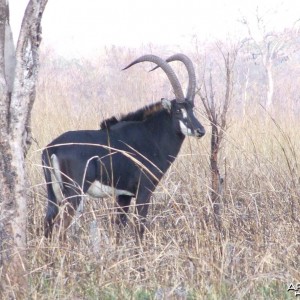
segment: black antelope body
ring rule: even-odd
[[[136,211],[139,218],[138,227],[139,236],[142,237],[150,199],[151,195],[160,180],[175,159],[186,136],[202,137],[205,133],[205,129],[196,118],[193,113],[196,81],[193,65],[189,58],[182,54],[176,54],[166,61],[178,60],[184,63],[188,71],[189,81],[186,97],[184,95],[176,74],[167,62],[154,55],[145,55],[134,61],[124,69],[145,61],[153,62],[165,72],[172,86],[175,96],[174,100],[163,99],[157,103],[147,106],[120,118],[113,117],[102,122],[100,130],[67,131],[55,139],[45,148],[42,154],[42,159],[47,187],[48,199],[48,206],[45,221],[45,237],[50,236],[59,211],[59,205],[67,203],[63,216],[64,231],[69,226],[73,216],[84,194],[99,198],[110,196],[115,196],[118,206],[118,222],[125,225],[127,220],[126,216],[132,198],[136,197]]]

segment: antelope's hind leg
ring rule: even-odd
[[[70,184],[64,183],[63,196],[58,205],[57,203],[54,208],[51,206],[55,205],[49,202],[48,207],[48,210],[46,218],[47,220],[48,214],[52,212],[49,208],[51,208],[55,210],[55,214],[53,213],[51,214],[52,220],[51,229],[52,231],[55,226],[55,230],[58,234],[61,240],[66,240],[66,231],[70,226],[75,215],[76,211],[79,206],[81,202],[82,196],[80,192],[76,186]]]
[[[48,167],[47,164],[47,160],[46,162],[44,158],[43,162],[44,168],[44,172],[46,183],[48,203],[47,208],[46,215],[44,221],[44,234],[46,238],[50,238],[52,235],[53,227],[57,218],[57,216],[59,212],[59,206],[63,196],[60,185],[53,173],[53,170]]]
[[[78,194],[75,190],[71,190],[65,193],[66,197],[62,206],[63,211],[62,211],[60,220],[58,221],[60,228],[60,237],[64,240],[66,240],[66,233],[72,222],[76,212],[81,202],[82,198],[82,196]]]

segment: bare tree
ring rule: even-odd
[[[1,295],[6,298],[20,298],[26,295],[27,286],[26,273],[26,225],[27,213],[25,169],[24,165],[26,154],[31,143],[30,116],[35,97],[35,87],[38,71],[38,50],[41,39],[41,18],[48,0],[30,0],[24,14],[16,49],[13,43],[9,20],[9,6],[7,0],[0,0],[0,91],[0,212],[0,279]]]
[[[274,66],[279,63],[287,59],[290,52],[293,52],[298,46],[298,42],[293,35],[282,32],[267,31],[267,24],[257,9],[255,17],[255,22],[250,23],[246,18],[241,18],[241,23],[245,25],[247,29],[249,37],[243,43],[248,45],[247,53],[251,55],[251,58],[255,61],[260,61],[265,71],[266,86],[267,88],[266,95],[265,107],[268,111],[273,106],[274,90]]]
[[[222,225],[220,216],[221,212],[221,202],[223,179],[220,175],[219,168],[219,153],[224,134],[227,128],[227,115],[232,98],[233,84],[233,70],[238,52],[238,48],[236,46],[233,51],[224,52],[221,45],[219,43],[218,48],[223,58],[225,73],[225,93],[223,99],[215,99],[215,93],[212,73],[210,73],[206,82],[204,79],[202,88],[199,90],[199,94],[205,109],[207,117],[210,123],[212,129],[211,134],[211,152],[210,157],[211,181],[211,200],[213,207],[214,219],[215,225],[218,230],[221,230]]]

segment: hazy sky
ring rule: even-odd
[[[211,0],[207,1],[199,0],[99,0],[48,0],[42,23],[43,29],[43,42],[50,45],[60,54],[72,56],[88,55],[95,53],[104,46],[117,45],[136,47],[151,44],[167,45],[169,47],[185,48],[191,45],[194,36],[201,40],[213,40],[224,38],[228,35],[233,36],[245,35],[245,28],[237,21],[243,17],[255,23],[256,8],[267,24],[268,30],[292,27],[300,17],[300,0]],[[15,41],[21,21],[28,0],[9,0],[11,17],[11,24],[13,28]],[[299,21],[296,25],[299,29]]]

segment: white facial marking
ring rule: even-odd
[[[52,168],[50,172],[51,174],[51,182],[54,194],[58,202],[58,204],[60,204],[64,197],[62,193],[62,178],[58,159],[56,155],[54,154],[52,154],[51,159]]]
[[[180,127],[182,134],[189,136],[193,135],[192,134],[192,132],[190,128],[188,128],[181,120],[179,121]]]
[[[186,119],[187,119],[187,113],[186,109],[184,109],[182,108],[181,110],[183,118]]]
[[[130,192],[125,190],[117,189],[113,188],[113,187],[102,184],[101,182],[96,180],[92,183],[87,192],[89,195],[95,198],[103,198],[111,196],[117,196],[122,195],[133,196],[135,195]]]

